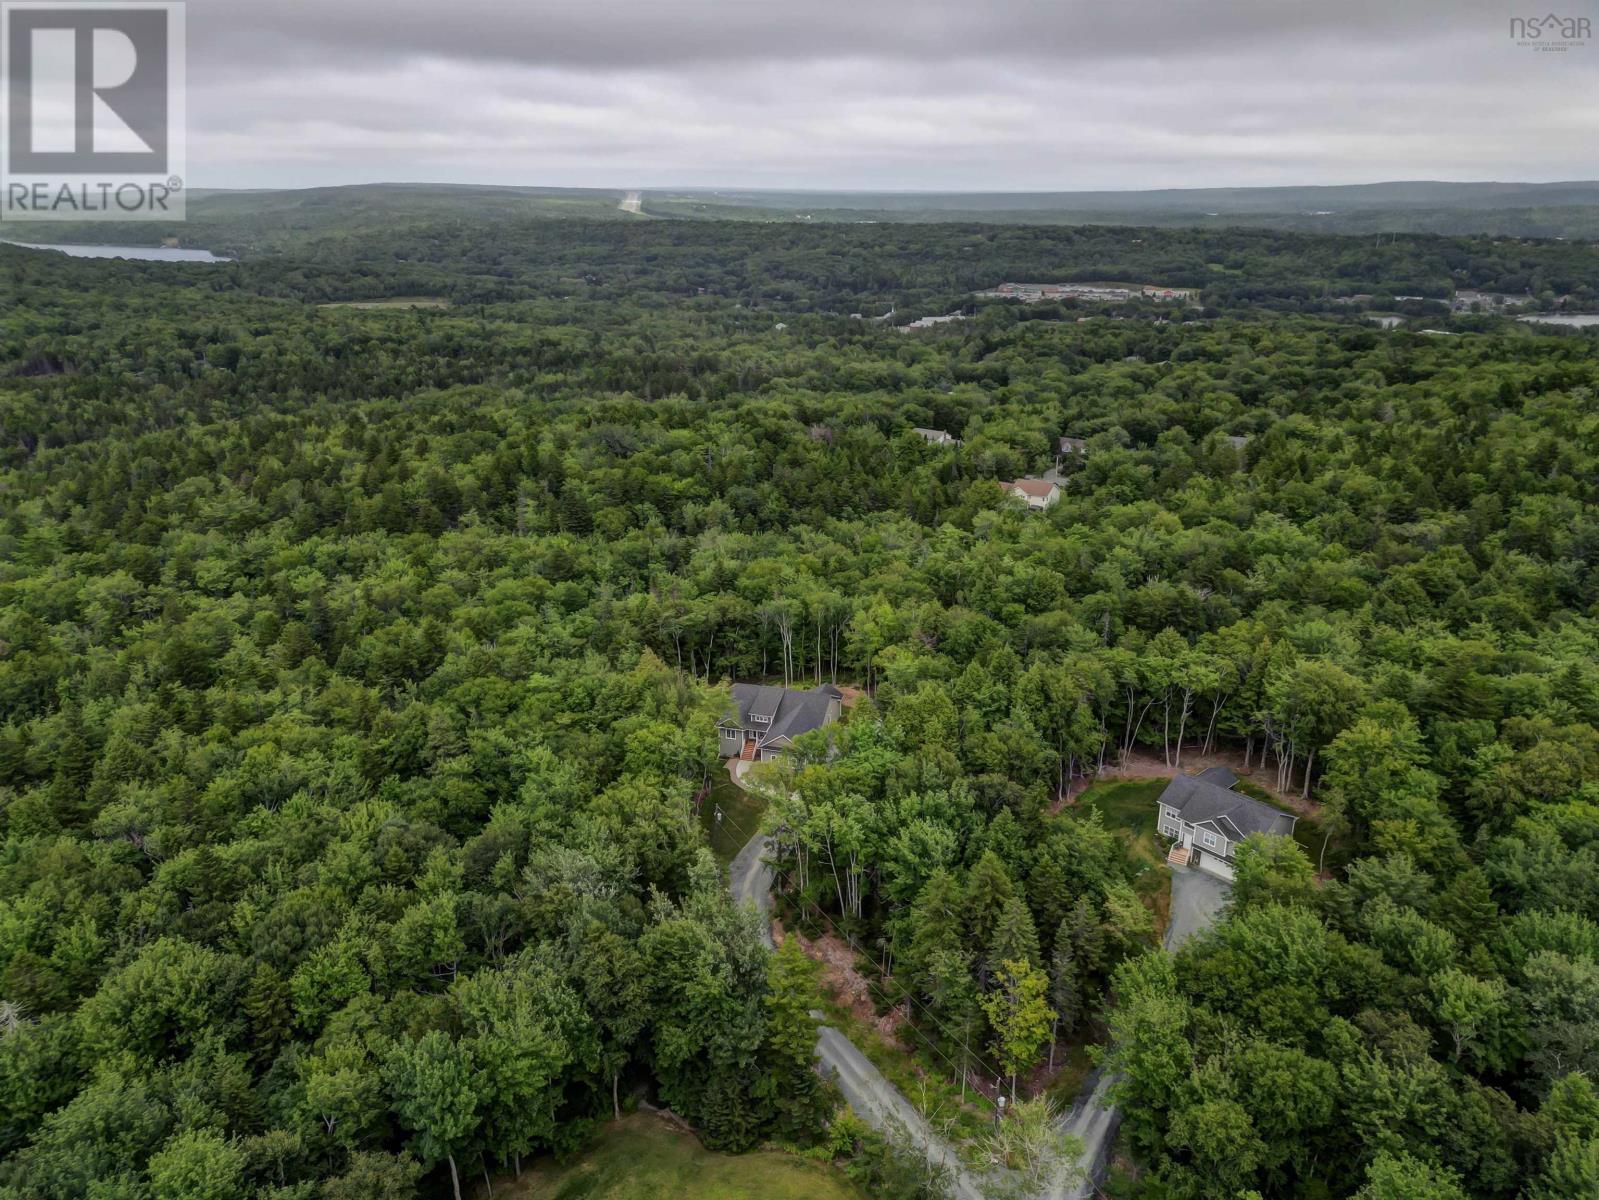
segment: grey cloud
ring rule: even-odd
[[[592,0],[511,4],[489,0],[419,3],[415,0],[280,0],[267,4],[238,0],[207,0],[191,4],[191,34],[201,49],[279,44],[313,54],[357,59],[409,54],[601,70],[669,67],[700,63],[826,59],[846,55],[901,61],[940,61],[989,55],[1032,61],[1071,62],[1262,47],[1286,40],[1334,46],[1385,45],[1397,39],[1422,42],[1451,32],[1504,27],[1507,9],[1503,0],[1155,0],[1118,3],[1113,0],[815,0],[785,4],[770,0]]]
[[[217,186],[411,179],[611,186],[695,185],[1026,190],[1359,181],[1383,178],[1595,178],[1599,143],[1599,43],[1559,56],[1515,48],[1506,31],[1518,0],[1301,3],[1297,0],[1077,3],[832,0],[809,4],[607,0],[585,4],[310,0],[191,0],[189,7],[193,178]]]

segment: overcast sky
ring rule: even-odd
[[[1396,179],[1574,180],[1599,178],[1599,39],[1557,54],[1516,45],[1509,20],[1549,12],[1550,0],[925,0],[517,0],[189,0],[190,181],[201,186],[294,186],[388,180],[620,187],[706,186],[972,190],[1049,190],[1366,182]],[[1599,0],[1556,0],[1556,11],[1599,22]]]

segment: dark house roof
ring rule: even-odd
[[[1213,766],[1197,773],[1193,778],[1231,790],[1238,781],[1238,776],[1231,770],[1224,766]]]
[[[1195,826],[1208,823],[1232,840],[1239,840],[1253,833],[1290,836],[1297,821],[1297,817],[1223,787],[1200,776],[1175,776],[1160,796],[1160,803],[1176,809],[1182,821]]]
[[[723,719],[722,725],[753,731],[762,735],[762,741],[797,737],[827,724],[830,707],[842,694],[830,685],[802,691],[787,690],[780,687],[750,684],[734,684],[731,690],[736,711]],[[769,721],[756,721],[755,717],[769,717]]]

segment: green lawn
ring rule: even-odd
[[[700,822],[715,856],[724,864],[728,863],[757,831],[768,802],[737,787],[724,773],[700,805]],[[719,807],[724,816],[720,823],[715,818]]]
[[[723,1155],[706,1150],[693,1135],[682,1131],[654,1114],[637,1113],[605,1126],[598,1138],[578,1156],[560,1164],[548,1159],[524,1172],[522,1178],[497,1180],[493,1196],[515,1200],[677,1200],[691,1196],[697,1200],[863,1200],[863,1194],[832,1166],[776,1151],[756,1151],[739,1155]]]
[[[1166,845],[1157,833],[1158,815],[1157,799],[1169,781],[1158,779],[1112,781],[1092,785],[1081,794],[1074,808],[1091,808],[1101,813],[1105,826],[1121,836],[1136,871],[1135,887],[1142,900],[1156,914],[1160,929],[1164,930],[1170,911],[1170,872],[1165,869]]]

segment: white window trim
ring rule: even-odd
[[[1202,831],[1202,835],[1203,845],[1208,848],[1213,848],[1218,845],[1218,835],[1208,831]]]

